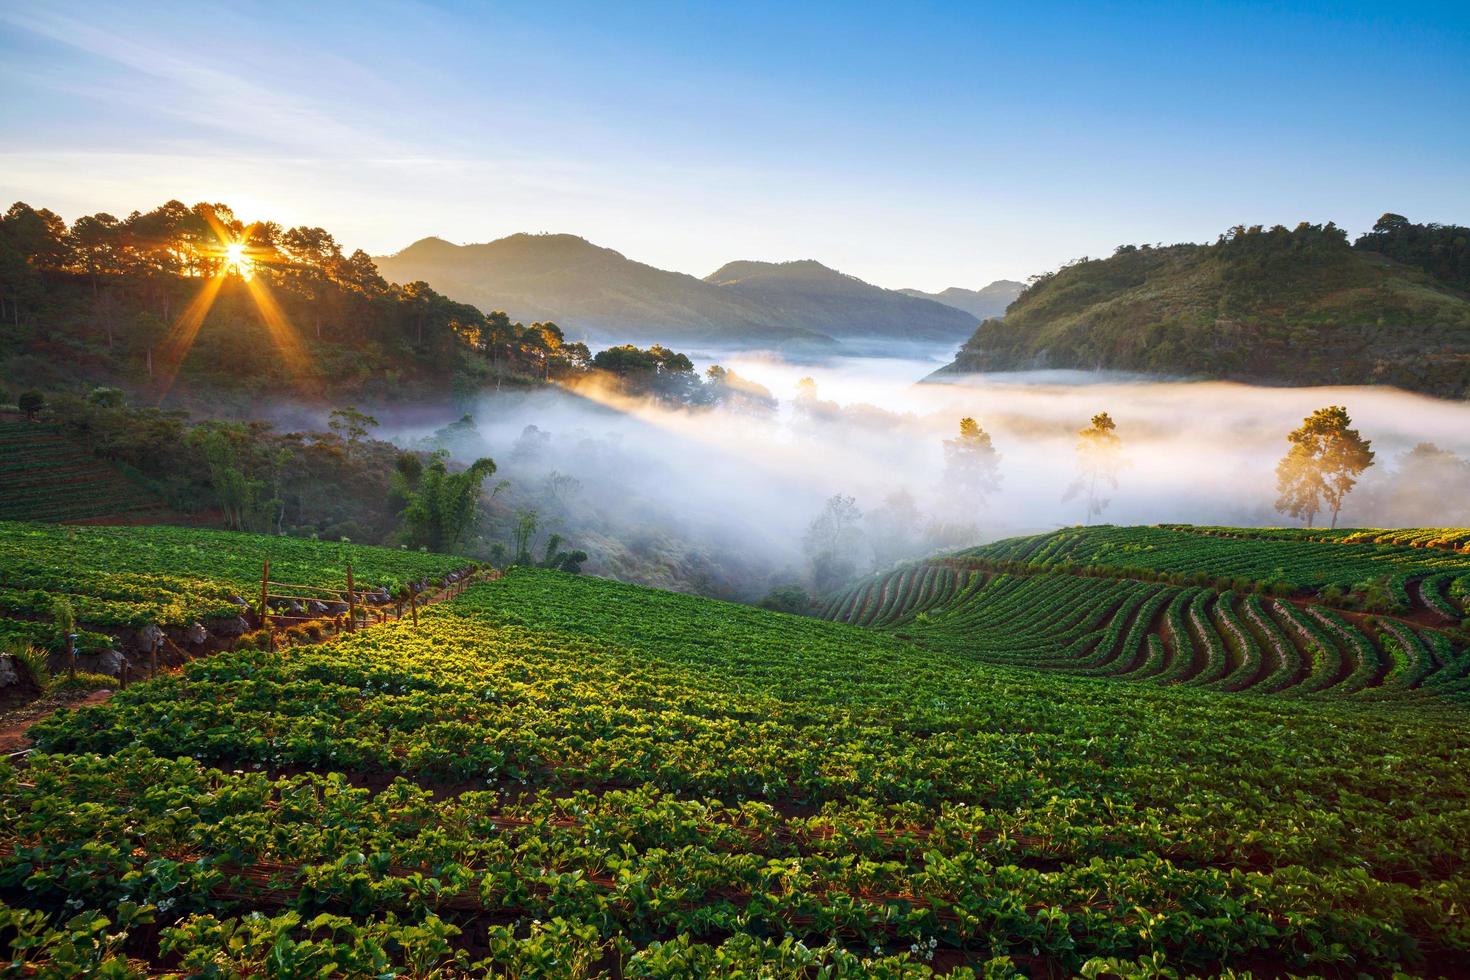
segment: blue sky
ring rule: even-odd
[[[1125,242],[1208,240],[1232,224],[1335,220],[1356,233],[1388,209],[1422,220],[1470,223],[1470,3],[788,4],[94,4],[8,0],[0,12],[0,194],[64,214],[145,209],[170,198],[226,201],[245,217],[324,225],[346,245],[382,254],[434,233],[453,241],[484,241],[518,231],[569,231],[659,266],[705,276],[727,260],[813,258],[881,285],[934,289],[1030,275]]]

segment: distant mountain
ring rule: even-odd
[[[784,263],[734,262],[704,280],[639,263],[576,236],[519,234],[487,243],[459,246],[434,237],[422,240],[394,255],[374,259],[382,273],[395,282],[425,281],[438,291],[486,311],[502,310],[520,321],[554,320],[571,336],[601,343],[635,340],[671,343],[706,342],[748,346],[768,345],[825,348],[833,346],[833,338],[879,342],[897,340],[956,345],[972,332],[977,319],[950,306],[874,286],[811,261]]]
[[[878,287],[810,260],[784,262],[738,261],[727,264],[704,280],[760,306],[778,318],[842,340],[900,340],[952,344],[962,340],[975,329],[976,317],[945,304]]]
[[[396,254],[374,260],[384,275],[396,281],[424,280],[440,292],[488,311],[502,310],[522,322],[553,320],[569,335],[601,343],[656,339],[667,343],[695,341],[739,341],[749,343],[830,345],[832,340],[797,323],[782,322],[761,306],[690,275],[660,270],[569,234],[518,234],[487,243],[458,246],[437,238],[425,238]]]
[[[1335,225],[1301,225],[1294,229],[1236,228],[1209,245],[1185,244],[1156,248],[1126,246],[1107,259],[1083,259],[1033,282],[1010,307],[1004,319],[983,321],[952,363],[936,375],[1050,368],[1105,369],[1228,379],[1284,385],[1385,384],[1447,397],[1470,398],[1470,297],[1420,268],[1379,255],[1362,238],[1355,248]]]
[[[1024,283],[1008,280],[998,280],[977,291],[952,286],[939,293],[929,293],[915,289],[902,289],[897,291],[913,297],[932,300],[968,313],[978,320],[1000,317],[1004,315],[1007,307],[1018,297],[1025,287]]]

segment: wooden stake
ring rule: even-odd
[[[356,608],[356,600],[352,567],[351,563],[349,562],[346,569],[346,576],[349,610],[348,623],[347,628],[349,632],[355,631]]]
[[[269,561],[268,556],[263,562],[260,605],[259,610],[259,624],[261,628],[269,629],[269,613],[268,609],[269,591]]]

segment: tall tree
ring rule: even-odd
[[[810,525],[804,540],[804,548],[812,567],[813,583],[819,592],[829,592],[852,578],[858,568],[857,555],[862,542],[859,524],[863,516],[853,497],[837,494],[827,500],[822,510]]]
[[[958,437],[944,441],[945,469],[943,481],[945,502],[966,509],[983,506],[989,497],[998,490],[1002,482],[999,470],[1000,455],[995,449],[990,435],[971,416],[960,420]]]
[[[1287,435],[1291,447],[1276,468],[1278,493],[1277,510],[1305,520],[1308,527],[1312,526],[1316,515],[1324,509],[1330,509],[1332,516],[1331,526],[1335,528],[1344,499],[1356,484],[1356,478],[1374,462],[1371,444],[1355,429],[1345,408],[1341,406],[1329,406],[1317,410],[1305,419],[1300,427]]]
[[[1110,501],[1099,494],[1103,487],[1116,489],[1119,483],[1118,474],[1125,462],[1122,455],[1122,442],[1116,431],[1116,424],[1106,411],[1092,417],[1089,427],[1080,431],[1076,450],[1078,475],[1064,496],[1064,501],[1080,495],[1084,496],[1086,504],[1084,524],[1101,514]]]
[[[416,486],[405,488],[406,505],[400,516],[406,543],[435,551],[452,552],[474,527],[479,510],[480,491],[484,480],[495,472],[495,463],[489,458],[478,459],[466,469],[457,473],[449,473],[442,453],[436,453],[419,477]]]
[[[364,413],[352,406],[332,410],[329,416],[329,429],[340,438],[345,440],[348,456],[361,440],[368,435],[370,429],[378,427],[380,423],[375,417]]]

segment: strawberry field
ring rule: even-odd
[[[1118,579],[913,570],[860,602],[879,629],[863,629],[556,573],[521,570],[430,609],[418,629],[401,621],[312,647],[217,654],[81,712],[59,714],[35,732],[39,748],[23,768],[0,772],[0,924],[33,967],[82,961],[86,970],[242,975],[779,976],[1148,976],[1250,969],[1258,975],[1458,974],[1469,953],[1470,721],[1449,703],[1408,707],[1346,697],[1287,701],[1230,694],[1247,631],[1262,666],[1273,656],[1257,620],[1277,612],[1257,596]],[[1045,634],[1044,656],[1106,674],[1111,651],[1133,650],[1137,670],[1177,671],[1166,642],[1135,627],[1148,614],[1183,630],[1206,620],[1222,652],[1188,683],[1164,687],[1016,667],[1036,654],[997,645],[992,662],[906,637],[908,630],[980,628],[1005,609],[1016,637]],[[1303,615],[1299,628],[1330,639],[1337,624]],[[1092,631],[1109,643],[1069,653],[1070,637]],[[1397,677],[1423,686],[1408,654]]]
[[[107,630],[155,625],[169,627],[239,615],[241,601],[258,605],[263,560],[270,558],[273,580],[308,586],[344,587],[347,562],[352,562],[358,587],[369,588],[443,575],[464,565],[464,559],[444,555],[303,539],[163,526],[135,527],[72,526],[0,521],[0,639],[10,636],[49,646],[57,641],[49,622],[57,599],[66,599],[84,628],[83,646],[105,646]]]

